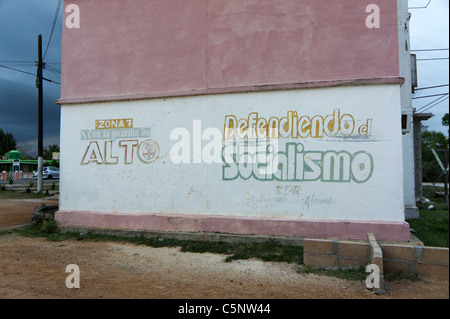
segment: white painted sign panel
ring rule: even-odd
[[[357,86],[250,93],[223,94],[86,104],[62,105],[61,120],[61,186],[60,209],[67,211],[90,211],[114,213],[164,213],[212,215],[258,218],[376,221],[404,221],[403,196],[400,91],[399,85],[362,85]]]

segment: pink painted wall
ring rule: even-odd
[[[368,29],[365,24],[367,14],[364,9],[374,0],[349,0],[343,1],[313,0],[72,0],[80,9],[80,28],[66,28],[64,21],[69,13],[64,13],[63,26],[62,85],[61,102],[86,98],[101,100],[106,97],[133,96],[168,96],[211,89],[221,89],[267,85],[361,79],[390,78],[399,76],[397,25],[397,2],[390,0],[377,0],[381,15],[381,29]]]

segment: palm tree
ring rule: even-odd
[[[43,155],[44,159],[47,160],[52,160],[52,156],[54,152],[59,152],[60,150],[59,146],[54,144],[53,145],[49,145],[47,149],[44,150]]]

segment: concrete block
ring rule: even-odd
[[[337,267],[337,259],[335,256],[329,255],[321,255],[304,253],[304,264],[307,265],[315,267],[333,268]]]
[[[351,267],[353,268],[357,268],[362,266],[366,266],[369,264],[368,263],[367,259],[355,258],[347,258],[338,256],[337,259],[337,263],[339,267],[347,268]]]
[[[413,261],[417,261],[416,250],[417,249],[413,246],[393,245],[385,244],[387,245],[380,245],[381,248],[383,253],[383,257],[386,259],[390,260]]]
[[[444,265],[430,264],[417,264],[417,269],[419,274],[421,278],[433,279],[444,280],[449,280],[449,270],[448,266]]]
[[[306,253],[332,255],[336,254],[336,245],[335,241],[331,240],[321,239],[309,239],[305,238],[303,243],[304,247],[304,253]]]
[[[416,207],[405,207],[405,211],[404,209],[405,215],[405,219],[415,219],[419,218],[419,209]]]
[[[449,250],[448,248],[428,247],[424,247],[423,250],[423,255],[421,259],[421,262],[425,263],[429,263],[445,265],[448,267],[449,263]]]
[[[395,274],[401,273],[405,275],[414,275],[414,273],[418,271],[414,262],[400,261],[398,261],[384,260],[384,264],[383,267],[384,273]]]
[[[338,248],[337,251],[337,255],[340,257],[346,257],[359,258],[366,259],[368,262],[370,259],[370,245],[366,243],[348,242],[338,242],[337,244]]]

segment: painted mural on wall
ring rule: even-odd
[[[267,181],[304,182],[311,181],[334,182],[349,182],[364,183],[371,177],[374,169],[374,160],[370,153],[362,150],[352,153],[345,150],[333,150],[319,151],[305,148],[300,140],[308,138],[317,139],[327,137],[369,137],[372,129],[372,119],[367,119],[363,125],[357,126],[353,115],[344,113],[339,108],[329,115],[299,116],[297,111],[288,111],[286,116],[279,118],[274,116],[269,118],[259,117],[257,112],[250,113],[247,118],[238,118],[234,115],[225,115],[223,132],[216,132],[223,136],[223,140],[215,139],[210,143],[216,154],[221,150],[222,181],[230,181],[240,178],[245,180],[253,178],[259,181]],[[152,129],[148,127],[133,127],[133,118],[95,120],[95,129],[81,130],[81,141],[90,141],[81,160],[81,165],[96,164],[133,164],[135,157],[144,163],[152,163],[157,159],[160,151],[158,143],[150,138]],[[279,143],[282,139],[298,140],[294,142]],[[180,151],[190,153],[190,151],[181,145]],[[116,149],[120,149],[118,153],[113,152],[113,142]]]
[[[81,130],[81,140],[86,141],[90,141],[82,158],[81,165],[87,165],[91,163],[102,164],[118,164],[120,160],[125,164],[132,164],[136,157],[144,163],[151,163],[155,161],[159,154],[159,146],[157,142],[146,138],[151,136],[151,128],[147,127],[133,127],[133,118],[117,119],[95,120],[95,129],[91,129]],[[113,143],[123,150],[123,156],[119,157],[117,154],[113,153]]]
[[[370,137],[372,125],[372,119],[367,119],[365,123],[357,127],[354,117],[350,114],[342,114],[341,109],[337,109],[330,115],[299,116],[298,111],[288,111],[286,116],[279,118],[275,116],[269,118],[259,117],[257,112],[249,114],[247,118],[238,119],[233,115],[226,115],[224,126],[224,144],[222,156],[224,162],[222,179],[226,181],[238,178],[246,179],[253,178],[259,181],[294,181],[353,182],[361,183],[366,182],[373,173],[374,165],[373,158],[369,152],[359,151],[352,154],[344,150],[334,150],[319,151],[305,148],[301,141],[306,138],[319,139],[326,137]],[[284,139],[288,139],[293,142],[279,143]]]
[[[403,213],[401,188],[402,172],[392,163],[401,163],[400,116],[396,109],[398,86],[387,85],[287,91],[188,97],[109,103],[107,108],[97,103],[95,108],[83,105],[66,107],[66,115],[74,125],[63,127],[63,136],[71,147],[62,152],[65,158],[67,176],[61,178],[71,180],[61,202],[64,209],[80,209],[98,211],[130,213],[169,213],[281,218],[312,218],[371,220],[401,220]],[[73,171],[89,177],[92,184],[86,185],[74,175]],[[349,209],[349,199],[356,200],[358,209]],[[74,200],[85,197],[86,201]]]

